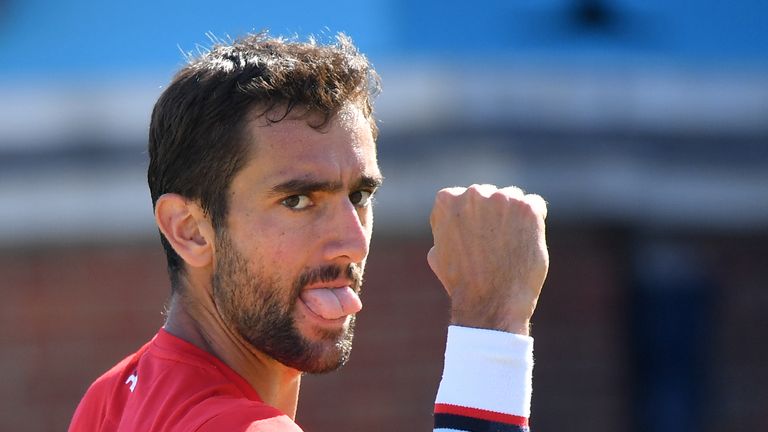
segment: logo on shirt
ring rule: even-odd
[[[137,373],[138,372],[134,372],[133,374],[129,376],[125,382],[125,384],[130,384],[129,390],[133,393],[137,383],[138,378]]]

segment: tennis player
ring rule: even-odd
[[[370,200],[382,183],[376,152],[377,127],[371,104],[380,82],[367,60],[343,34],[329,45],[276,38],[257,33],[232,42],[218,44],[182,68],[155,104],[150,127],[148,180],[161,241],[167,255],[172,294],[165,324],[149,342],[96,380],[85,394],[72,419],[69,431],[301,431],[294,421],[302,373],[326,373],[344,365],[350,354],[355,318],[362,306],[359,294],[374,222]],[[431,217],[434,243],[427,260],[451,297],[452,324],[449,328],[444,370],[434,410],[435,430],[482,431],[527,431],[533,361],[529,324],[549,266],[544,232],[547,207],[541,198],[511,187],[477,185],[438,191]]]

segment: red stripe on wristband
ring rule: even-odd
[[[436,402],[434,412],[437,414],[452,414],[481,419],[495,422],[508,424],[523,427],[528,427],[528,418],[492,411],[449,404],[437,403]]]

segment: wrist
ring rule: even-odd
[[[530,407],[533,361],[533,341],[531,337],[517,335],[506,332],[465,328],[451,325],[448,330],[443,377],[436,400],[441,407],[470,407],[482,410],[522,417],[526,420],[530,415]]]
[[[526,336],[530,336],[530,320],[512,319],[505,320],[501,319],[493,319],[487,316],[473,319],[454,312],[451,319],[450,323],[457,326],[481,329],[494,330]]]
[[[523,322],[515,323],[511,324],[505,327],[503,331],[520,335],[525,336],[530,336],[530,331],[531,325],[529,320]]]

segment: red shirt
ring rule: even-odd
[[[277,409],[265,404],[251,386],[238,374],[214,356],[187,342],[161,329],[155,337],[134,354],[127,357],[93,383],[79,404],[69,428],[69,432],[114,431],[242,431],[301,432],[300,428],[287,416]]]

